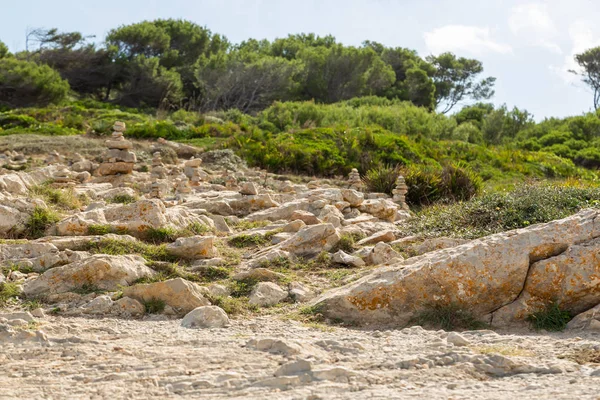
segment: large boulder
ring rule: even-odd
[[[171,306],[180,315],[184,315],[198,307],[210,305],[210,302],[203,296],[201,287],[194,283],[180,278],[167,280],[167,281],[144,284],[140,284],[128,287],[123,290],[123,295],[137,300],[143,303],[153,300],[162,300],[167,305]]]
[[[315,255],[323,251],[328,251],[339,242],[340,236],[335,227],[331,224],[318,224],[305,227],[288,239],[279,244],[281,250],[300,256],[308,256]]]
[[[174,243],[167,245],[166,249],[171,254],[178,257],[192,259],[211,258],[216,257],[218,253],[214,243],[216,237],[212,236],[198,236],[186,237],[179,237]]]
[[[181,326],[188,328],[219,328],[229,326],[229,319],[224,310],[216,306],[202,306],[193,310],[186,314],[181,323]]]
[[[288,292],[284,290],[276,284],[271,282],[259,282],[253,289],[249,297],[249,304],[266,307],[273,306],[277,304],[282,301],[288,297]]]
[[[10,232],[17,232],[23,230],[23,225],[26,219],[26,215],[20,212],[18,209],[3,205],[0,205],[0,235],[5,235]]]
[[[573,245],[584,243],[600,236],[600,221],[596,221],[599,212],[591,210],[586,210],[567,218],[518,230],[493,235],[452,248],[444,249],[378,269],[353,283],[326,293],[313,302],[326,316],[360,324],[406,325],[416,313],[434,304],[456,304],[469,310],[476,316],[483,317],[514,301],[520,294],[525,284],[530,266],[538,261],[557,256]],[[587,283],[597,289],[597,281]],[[584,297],[585,304],[589,304],[588,299]],[[580,277],[590,276],[583,273]]]
[[[24,293],[28,296],[42,296],[51,294],[62,293],[85,287],[103,290],[116,290],[122,286],[128,286],[140,278],[153,276],[155,272],[146,266],[143,258],[136,255],[119,256],[103,255],[94,255],[84,260],[71,263],[63,266],[50,269],[35,279],[26,281],[23,287]]]
[[[528,315],[545,308],[547,304],[554,302],[558,304],[561,309],[568,311],[573,315],[579,314],[599,304],[600,300],[600,238],[582,243],[569,246],[562,254],[533,263],[529,269],[524,288],[516,300],[493,313],[493,325],[510,325],[511,323],[525,320]]]

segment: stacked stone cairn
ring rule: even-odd
[[[152,163],[152,167],[151,174],[153,178],[160,179],[165,179],[167,176],[167,171],[163,164],[162,159],[160,152],[154,152],[153,154]]]
[[[191,186],[199,186],[202,181],[201,170],[200,172],[200,167],[202,163],[202,158],[196,158],[192,157],[192,158],[184,163],[184,173],[190,180]]]
[[[357,169],[353,168],[349,174],[348,177],[348,184],[350,189],[358,190],[362,190],[363,186],[364,186],[359,173]]]
[[[122,174],[129,174],[133,171],[136,160],[136,156],[131,150],[133,146],[132,143],[124,138],[123,133],[127,127],[124,122],[116,121],[113,127],[114,131],[111,139],[106,141],[106,145],[108,149],[107,153],[105,155],[105,160],[100,166],[97,171],[98,175],[103,176]]]
[[[162,197],[162,192],[161,188],[162,186],[154,176],[152,183],[151,184],[150,192],[148,196],[151,198],[161,199]]]
[[[62,166],[53,174],[53,186],[57,188],[66,188],[76,186],[71,177],[70,171],[66,167]]]
[[[408,204],[407,206],[405,197],[407,192],[408,192],[408,188],[406,184],[405,179],[402,175],[399,175],[395,183],[395,187],[392,191],[393,195],[393,201],[398,204],[402,206],[402,209],[408,211],[409,209]]]
[[[192,189],[191,189],[189,184],[189,180],[185,174],[182,174],[177,180],[176,186],[175,191],[176,189],[176,199],[180,201],[186,201],[188,195],[191,193]]]
[[[49,165],[62,163],[64,161],[62,156],[56,151],[55,150],[50,152],[49,152],[46,158],[45,163]]]

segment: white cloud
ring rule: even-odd
[[[556,37],[557,31],[555,24],[548,11],[547,5],[540,3],[530,3],[518,5],[512,8],[508,23],[510,29],[512,33],[531,45],[545,48],[555,53],[562,54],[561,48],[555,43],[551,39]]]
[[[595,34],[591,24],[585,21],[578,21],[570,25],[569,29],[569,33],[572,43],[572,49],[569,55],[565,56],[563,65],[559,66],[554,65],[549,68],[567,83],[572,83],[579,80],[577,76],[569,72],[570,70],[579,71],[580,69],[574,58],[576,54],[582,53],[586,50],[600,45],[600,35]]]
[[[490,36],[490,29],[487,27],[482,27],[459,25],[447,25],[433,30],[424,34],[425,43],[429,51],[434,54],[439,54],[447,51],[456,52],[469,52],[476,55],[488,52],[492,52],[504,54],[513,52],[509,45],[494,41]]]

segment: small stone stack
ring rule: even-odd
[[[407,210],[409,209],[406,203],[405,196],[408,191],[408,188],[406,184],[405,179],[402,175],[399,175],[395,183],[395,187],[392,191],[393,195],[393,201],[398,204],[402,206],[402,209]]]
[[[353,168],[349,174],[348,176],[348,180],[349,188],[352,189],[358,190],[362,190],[363,186],[363,182],[362,181],[359,173],[357,169]]]
[[[176,190],[176,196],[177,200],[184,201],[185,201],[187,197],[191,192],[191,190],[187,176],[183,175],[181,177],[177,179]]]
[[[56,150],[49,152],[46,158],[45,163],[49,165],[54,164],[58,164],[63,162],[63,158]]]
[[[167,171],[163,164],[162,159],[160,152],[157,152],[153,153],[151,175],[157,179],[165,179],[167,175]]]
[[[67,168],[63,166],[58,169],[53,175],[53,186],[57,188],[66,188],[71,187],[76,185],[71,179],[70,172]]]
[[[198,170],[202,163],[202,159],[200,158],[196,158],[192,157],[191,159],[186,161],[184,164],[184,174],[190,179],[194,176],[194,172]]]
[[[225,187],[229,189],[235,188],[237,185],[237,181],[236,177],[231,174],[227,170],[223,173],[222,177]]]
[[[123,133],[126,128],[125,123],[118,121],[116,121],[113,127],[114,131],[111,139],[106,141],[106,144],[108,151],[105,156],[105,160],[100,166],[97,171],[98,175],[102,176],[122,174],[129,174],[133,171],[135,163],[137,160],[135,154],[131,150],[133,146],[132,143],[124,138]]]
[[[151,188],[150,190],[149,197],[152,198],[160,199],[162,198],[161,185],[156,179],[154,179],[151,184]]]

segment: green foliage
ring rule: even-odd
[[[73,189],[69,188],[65,189],[55,188],[52,187],[50,182],[44,184],[35,186],[30,189],[30,194],[43,198],[46,202],[65,210],[79,210],[83,204],[81,198],[76,195]]]
[[[153,228],[151,227],[143,232],[143,239],[151,243],[157,244],[170,242],[174,242],[180,235],[178,235],[179,232],[175,229],[171,227],[167,227]]]
[[[1,40],[0,42],[0,59],[8,57],[10,54],[7,46]]]
[[[336,245],[332,248],[330,252],[334,253],[341,250],[347,253],[352,253],[356,250],[355,245],[355,241],[361,239],[351,234],[345,233],[340,236],[340,239]]]
[[[457,104],[466,98],[472,98],[476,100],[491,98],[494,93],[493,89],[496,78],[490,77],[477,81],[477,76],[483,72],[483,67],[481,61],[459,57],[451,53],[444,53],[437,56],[429,56],[425,59],[430,63],[434,70],[432,76],[435,86],[435,104],[444,114],[448,112]]]
[[[408,191],[406,195],[406,200],[409,205],[418,206],[426,205],[441,201],[448,202],[464,201],[470,199],[482,191],[482,181],[480,177],[467,166],[449,164],[440,169],[429,167],[412,166],[405,171],[405,179],[408,187]]]
[[[46,105],[52,103],[56,103],[64,100],[69,92],[69,84],[61,78],[59,74],[48,66],[42,65],[38,65],[32,62],[20,60],[10,57],[0,58],[0,106],[5,105],[11,107],[22,107],[36,105]]]
[[[166,306],[166,304],[164,300],[155,298],[150,299],[150,300],[143,302],[144,308],[145,308],[145,312],[149,314],[158,314],[163,312]]]
[[[473,316],[474,315],[457,304],[441,304],[437,303],[426,305],[423,310],[417,313],[411,320],[411,324],[418,325],[428,328],[437,329],[442,329],[446,331],[467,330],[473,330],[484,329],[488,325]]]
[[[569,311],[562,310],[557,303],[553,302],[549,304],[542,310],[533,313],[527,316],[527,320],[535,330],[557,331],[561,331],[565,329],[568,323],[573,318]]]
[[[234,297],[216,296],[206,295],[211,304],[217,306],[221,308],[225,311],[227,315],[231,316],[240,315],[245,315],[259,310],[259,307],[248,303],[248,297]]]
[[[590,86],[594,94],[593,101],[595,109],[600,108],[600,47],[595,47],[575,55],[575,61],[578,63],[582,70],[581,74],[583,82]]]
[[[269,243],[270,241],[266,236],[258,233],[254,234],[242,234],[244,233],[236,235],[228,240],[228,245],[239,248],[261,246]]]
[[[88,226],[87,230],[87,234],[90,235],[106,235],[112,233],[114,233],[112,227],[109,225],[93,224]]]
[[[235,280],[231,282],[230,287],[231,292],[231,296],[235,298],[243,297],[247,297],[251,293],[253,289],[259,282],[257,279],[252,279],[248,278],[248,279],[239,280]]]
[[[177,257],[173,256],[168,253],[164,244],[158,245],[150,244],[138,241],[119,239],[109,239],[103,238],[101,241],[91,242],[81,250],[85,250],[95,254],[99,253],[113,255],[119,255],[138,254],[140,255],[150,262],[154,261],[159,262],[175,262],[180,260]]]
[[[21,293],[19,287],[16,283],[8,282],[0,283],[0,307],[4,306],[11,299],[18,297]]]
[[[363,179],[364,184],[369,192],[384,193],[392,195],[392,191],[395,187],[396,180],[400,174],[400,166],[393,167],[388,165],[386,166],[378,166],[369,170]]]
[[[129,204],[133,203],[137,201],[137,198],[131,195],[127,194],[120,194],[106,200],[110,203],[125,204]]]
[[[584,208],[600,206],[600,188],[553,184],[523,184],[510,191],[489,192],[464,202],[448,205],[437,205],[423,209],[409,224],[411,233],[415,233],[439,236],[461,237],[470,239],[484,236],[513,229],[522,228],[539,223],[543,223],[569,216]]]
[[[29,239],[36,239],[44,236],[46,230],[52,225],[60,220],[59,216],[53,211],[49,209],[37,206],[36,206],[26,222],[23,236]]]

